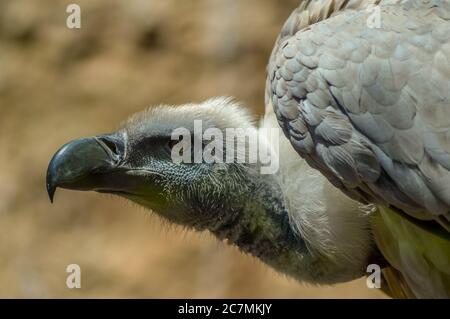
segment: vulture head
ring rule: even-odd
[[[283,140],[286,146],[280,159],[282,171],[264,172],[263,167],[268,163],[257,156],[255,161],[249,160],[252,144],[247,141],[255,134],[259,154],[272,154],[269,159],[276,162],[279,156],[273,138],[255,127],[246,111],[229,98],[215,98],[200,104],[190,104],[176,107],[168,106],[155,107],[131,117],[117,132],[74,140],[63,146],[53,157],[47,170],[47,190],[52,201],[57,188],[114,194],[123,197],[149,209],[173,223],[197,230],[208,230],[218,238],[238,247],[243,251],[251,254],[277,270],[301,280],[316,283],[332,283],[345,281],[361,276],[370,253],[368,246],[369,239],[364,229],[367,220],[360,218],[356,224],[354,216],[362,214],[355,203],[352,207],[353,211],[348,210],[349,205],[329,205],[316,200],[324,192],[335,193],[338,201],[348,204],[349,199],[325,186],[325,178],[299,161],[290,160],[288,140]],[[227,131],[231,128],[243,129],[247,136],[243,141]],[[222,160],[210,161],[205,156],[195,159],[199,152],[204,155],[211,154]],[[214,149],[206,150],[221,134],[222,140]],[[212,129],[216,133],[213,138],[206,133]],[[329,230],[343,224],[339,232]],[[173,154],[178,154],[183,160],[174,160]],[[277,136],[282,136],[281,131],[277,128]],[[300,163],[301,167],[291,167]],[[183,134],[173,134],[178,131]]]
[[[255,178],[257,164],[208,162],[202,156],[207,141],[202,140],[203,132],[210,128],[219,129],[225,136],[225,129],[237,126],[244,128],[253,128],[248,114],[229,99],[218,98],[196,105],[185,105],[176,107],[162,106],[153,108],[133,116],[117,132],[74,140],[63,146],[54,156],[49,165],[47,176],[47,190],[52,201],[56,188],[60,188],[114,194],[128,199],[152,210],[172,222],[200,229],[219,227],[218,224],[228,222],[233,217],[226,214],[242,209],[247,200],[251,197],[257,182]],[[179,148],[177,154],[189,160],[174,161],[172,154],[175,147]],[[175,136],[174,132],[181,129],[188,134]],[[200,160],[195,160],[195,151],[201,155]],[[223,150],[217,149],[213,152],[226,152],[225,144]]]

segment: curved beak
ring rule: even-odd
[[[112,178],[118,170],[119,164],[123,158],[124,148],[123,136],[115,134],[75,140],[63,146],[53,157],[48,166],[46,182],[47,191],[51,202],[53,202],[53,198],[57,187],[76,190],[93,190],[97,191],[108,190],[110,185],[117,181],[117,178]],[[119,185],[122,183],[114,183]]]

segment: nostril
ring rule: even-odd
[[[119,155],[119,151],[116,143],[106,138],[101,138],[101,140],[114,154]]]
[[[117,161],[118,161],[122,158],[124,151],[124,149],[123,142],[117,138],[113,136],[101,136],[97,138],[99,142],[112,157]]]

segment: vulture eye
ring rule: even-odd
[[[181,141],[179,140],[171,140],[173,139],[169,140],[168,145],[168,146],[171,151],[173,147]]]
[[[177,139],[173,140],[174,139],[169,139],[167,143],[166,144],[166,150],[168,151],[169,155],[171,155],[173,147],[179,143],[180,143],[181,139]],[[180,155],[183,155],[183,147],[180,151]]]

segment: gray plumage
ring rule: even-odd
[[[313,167],[317,168],[336,186],[353,198],[368,203],[389,203],[420,219],[437,221],[450,231],[450,4],[447,0],[424,1],[417,0],[399,1],[324,1],[306,1],[293,13],[284,26],[268,66],[268,98],[272,103],[279,122],[294,147]],[[380,5],[382,28],[370,28],[367,24],[368,14],[366,9],[370,2]]]
[[[331,186],[319,172],[309,167],[297,155],[279,129],[274,137],[256,128],[245,111],[229,98],[215,98],[199,104],[189,104],[176,107],[164,106],[153,108],[134,116],[117,133],[76,140],[62,147],[54,156],[48,168],[47,186],[51,199],[57,187],[81,190],[91,190],[119,195],[150,209],[171,222],[200,231],[208,230],[218,238],[238,247],[243,251],[253,255],[277,270],[299,280],[320,284],[329,284],[358,278],[365,273],[366,265],[380,256],[372,243],[369,228],[370,208],[362,207],[359,203],[348,198],[337,189]],[[276,174],[262,174],[259,168],[261,163],[179,163],[172,162],[170,151],[171,134],[174,129],[182,127],[193,133],[195,120],[202,120],[203,129],[216,128],[222,131],[227,139],[226,128],[252,128],[258,135],[260,151],[272,154],[272,158],[280,160]],[[278,126],[273,111],[269,111],[260,125],[264,128],[274,128]],[[273,148],[275,138],[281,138],[279,149]]]
[[[48,168],[47,187],[51,200],[57,187],[112,193],[126,198],[152,210],[168,220],[198,230],[206,230],[260,259],[272,267],[299,280],[319,284],[330,284],[354,279],[366,274],[367,264],[376,263],[387,268],[382,271],[387,283],[382,288],[399,297],[443,297],[450,295],[450,240],[448,235],[450,202],[450,5],[446,0],[319,0],[302,2],[284,25],[269,61],[266,95],[266,113],[259,126],[265,129],[281,126],[284,132],[270,137],[254,125],[246,112],[230,99],[216,98],[197,104],[154,108],[133,117],[116,133],[72,141],[56,153]],[[194,120],[203,120],[204,128],[215,128],[225,133],[227,128],[250,128],[256,132],[264,150],[279,160],[279,170],[274,175],[263,175],[259,170],[261,163],[174,163],[170,155],[171,131],[182,126],[193,134]],[[382,28],[368,28],[366,7],[370,4],[380,4]],[[442,226],[422,222],[417,220],[437,220]],[[227,154],[228,148],[219,151]]]

